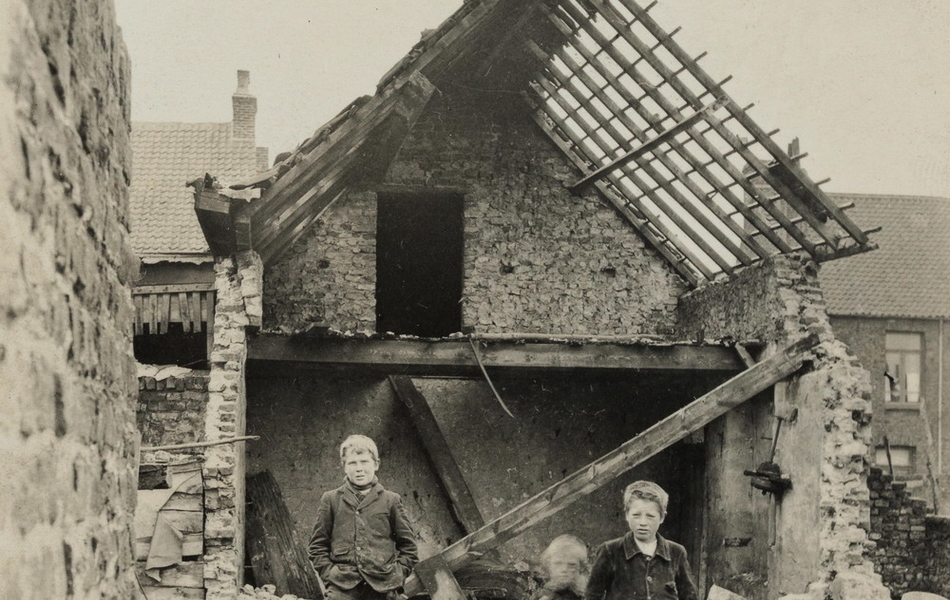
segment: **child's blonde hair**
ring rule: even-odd
[[[345,458],[348,451],[352,451],[356,453],[367,452],[372,455],[373,459],[378,463],[379,459],[378,449],[374,441],[369,437],[362,435],[350,435],[344,440],[340,446],[340,455],[341,463],[345,463]]]
[[[566,558],[576,558],[580,566],[580,570],[581,574],[587,574],[589,571],[588,553],[586,544],[579,538],[573,535],[568,534],[564,534],[554,538],[541,555],[540,560],[542,565],[547,573],[550,574],[550,564],[553,559],[558,556]]]
[[[638,499],[655,503],[660,510],[661,518],[665,518],[667,510],[669,497],[668,493],[655,483],[651,481],[639,480],[627,486],[623,494],[624,508],[625,513],[629,511],[630,505],[634,499]]]

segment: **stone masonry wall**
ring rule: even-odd
[[[866,481],[871,441],[870,377],[847,347],[835,338],[827,317],[814,263],[793,256],[779,258],[748,268],[732,281],[710,284],[684,296],[678,309],[679,327],[685,336],[702,329],[707,338],[767,341],[769,352],[811,334],[819,336],[811,363],[803,372],[776,386],[773,413],[785,417],[774,460],[792,480],[793,488],[776,502],[771,533],[762,530],[755,535],[771,535],[767,596],[791,595],[787,598],[880,598],[887,595],[867,556],[873,544],[868,538],[870,500]],[[793,552],[796,560],[786,560]]]
[[[574,197],[563,185],[579,175],[533,122],[517,96],[447,88],[435,96],[414,127],[388,172],[385,184],[409,191],[452,189],[464,193],[464,234],[462,326],[481,332],[525,332],[638,335],[672,333],[676,299],[687,287],[667,263],[610,207],[593,192]],[[338,330],[375,330],[375,192],[358,192],[341,199],[277,264],[267,267],[265,328],[299,330],[317,321]]]
[[[250,250],[234,257],[216,258],[216,308],[210,364],[210,373],[204,435],[207,442],[244,435],[246,428],[245,364],[247,355],[247,329],[261,322],[261,263],[257,254]],[[204,454],[203,476],[205,484],[205,565],[204,576],[207,600],[233,599],[243,582],[245,492],[245,453],[244,442],[217,445],[206,448]]]
[[[208,400],[208,387],[209,373],[205,371],[192,371],[181,376],[164,379],[143,376],[139,376],[139,390],[136,414],[137,428],[141,435],[142,446],[155,446],[196,442],[204,442],[206,407]]]
[[[0,241],[0,415],[0,473],[0,598],[7,600],[62,598],[129,598],[133,596],[132,525],[136,493],[135,369],[130,328],[133,318],[130,284],[138,269],[128,241],[129,121],[129,61],[115,21],[112,3],[80,0],[11,0],[0,4]]]
[[[943,517],[928,517],[928,509],[926,500],[912,498],[904,483],[893,482],[893,478],[877,468],[872,468],[868,480],[871,502],[870,538],[876,542],[871,556],[877,571],[895,599],[909,591],[927,591],[945,596],[950,592],[950,519]]]

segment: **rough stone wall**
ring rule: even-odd
[[[672,334],[676,299],[687,287],[666,262],[620,216],[592,192],[573,197],[563,185],[578,175],[533,122],[517,96],[447,88],[432,99],[390,167],[384,183],[410,190],[456,189],[464,194],[463,327],[482,332],[532,332],[610,334]],[[334,328],[372,331],[375,326],[375,193],[359,191],[341,199],[266,275],[266,328],[300,329],[318,321]]]
[[[874,598],[885,593],[866,554],[873,545],[867,535],[870,517],[870,502],[866,481],[871,442],[870,420],[871,412],[869,376],[846,346],[834,337],[825,309],[814,263],[794,257],[782,257],[748,268],[732,281],[710,284],[683,297],[678,311],[680,330],[684,336],[703,329],[707,338],[757,339],[768,343],[770,348],[781,347],[811,333],[820,338],[811,363],[804,372],[775,387],[773,414],[790,417],[796,408],[798,416],[785,422],[779,438],[775,460],[793,480],[793,488],[775,503],[772,531],[757,531],[755,535],[771,535],[768,568],[768,589],[760,592],[769,597],[808,591],[809,597]],[[752,507],[748,516],[755,520],[761,508]],[[715,553],[717,540],[710,540],[710,553]],[[785,558],[795,552],[794,562]]]
[[[191,371],[190,373],[165,379],[143,376],[139,377],[139,390],[136,414],[137,428],[141,435],[142,446],[154,446],[204,441],[206,407],[208,399],[208,387],[209,373],[205,371]]]
[[[216,309],[213,334],[204,437],[209,441],[244,435],[246,418],[245,370],[248,327],[260,322],[261,298],[261,265],[259,257],[253,251],[215,260]],[[206,600],[233,599],[243,582],[245,491],[245,453],[244,442],[210,446],[204,452],[203,476],[205,484],[205,576]]]
[[[342,198],[298,240],[278,262],[268,267],[264,277],[264,329],[286,328],[292,331],[306,328],[312,325],[329,325],[341,331],[371,331],[375,330],[376,194],[371,192],[353,192]]]
[[[132,305],[129,285],[138,269],[128,242],[129,116],[129,61],[116,25],[112,2],[54,0],[36,1],[11,0],[0,4],[0,223],[0,382],[0,473],[0,596],[6,600],[61,598],[128,598],[133,596],[132,518],[136,495],[135,367],[131,342]]]

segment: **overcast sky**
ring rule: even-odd
[[[650,12],[667,30],[683,26],[676,39],[691,54],[709,51],[701,63],[717,81],[733,74],[734,78],[725,88],[740,105],[757,103],[751,114],[765,130],[782,129],[777,138],[783,145],[796,135],[809,156],[804,165],[815,180],[831,177],[828,191],[950,196],[950,0],[663,0]],[[461,0],[160,0],[116,0],[119,22],[132,59],[132,117],[141,121],[229,122],[237,69],[251,71],[251,92],[258,97],[258,144],[269,147],[272,155],[293,148],[357,96],[373,93],[378,79],[412,47],[424,29],[435,28],[461,4]]]

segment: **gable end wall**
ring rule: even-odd
[[[414,191],[447,186],[464,192],[465,247],[462,309],[463,327],[480,332],[545,332],[567,334],[661,334],[673,332],[675,303],[687,286],[662,258],[611,208],[594,193],[573,197],[563,185],[579,175],[535,124],[518,95],[482,93],[469,90],[441,89],[431,101],[388,170],[385,183]],[[375,327],[376,196],[374,191],[349,192],[265,274],[265,329],[301,330],[316,322],[340,330],[373,331]]]

